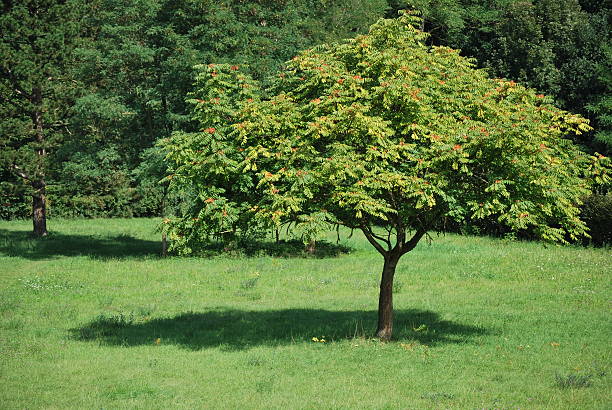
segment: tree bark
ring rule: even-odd
[[[378,323],[376,336],[382,340],[386,341],[391,340],[393,328],[393,281],[396,267],[400,257],[392,252],[385,256],[384,264],[380,286],[378,317]]]
[[[44,163],[46,155],[46,151],[44,146],[45,140],[44,136],[42,104],[42,89],[38,87],[34,87],[32,91],[31,101],[35,107],[32,116],[36,140],[38,146],[36,149],[38,164],[36,171],[33,176],[31,181],[31,185],[34,191],[32,195],[33,200],[32,204],[33,216],[33,232],[35,236],[41,237],[47,235],[46,218],[46,188],[44,168]]]
[[[33,181],[31,185],[34,191],[32,195],[33,201],[32,200],[33,222],[33,231],[34,235],[39,237],[46,236],[48,233],[46,225],[46,185],[43,179],[37,181]]]
[[[306,247],[306,252],[310,254],[314,254],[316,249],[316,242],[313,238],[312,240],[310,240]]]
[[[384,263],[380,285],[378,319],[378,323],[376,336],[384,341],[390,340],[392,336],[393,326],[393,281],[397,265],[402,256],[415,248],[419,241],[427,232],[423,227],[417,230],[410,240],[406,241],[406,231],[399,223],[396,227],[396,244],[392,249],[390,239],[375,234],[367,223],[363,223],[360,228],[368,240],[383,257]],[[381,243],[387,244],[387,250]]]
[[[167,236],[166,232],[162,232],[162,247],[161,256],[163,257],[167,257],[167,248],[168,250],[167,241]]]

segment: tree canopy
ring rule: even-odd
[[[605,99],[609,92],[609,86],[601,69],[610,70],[606,51],[610,42],[610,3],[585,0],[491,0],[485,1],[463,0],[391,0],[390,4],[393,10],[405,8],[415,8],[423,12],[425,31],[431,32],[430,43],[461,49],[463,55],[475,58],[479,67],[486,68],[491,75],[512,79],[546,94],[554,99],[556,105],[589,118],[598,135],[591,131],[572,138],[590,152],[598,150],[610,151],[612,146],[604,136],[610,131],[610,124],[606,119],[605,108],[591,111],[589,107]]]
[[[385,13],[395,19],[399,8],[414,8],[424,12],[419,27],[430,34],[425,44],[461,48],[461,55],[474,57],[476,66],[486,69],[491,76],[517,81],[547,95],[547,102],[589,118],[593,130],[572,137],[586,152],[610,154],[610,99],[609,5],[591,0],[441,0],[382,0],[370,1],[286,0],[235,0],[220,2],[209,0],[144,0],[121,2],[114,0],[31,0],[3,2],[2,9],[1,64],[2,68],[0,110],[5,121],[0,124],[0,218],[7,219],[33,216],[32,194],[38,192],[49,198],[49,216],[107,217],[158,216],[164,213],[165,184],[156,183],[164,174],[164,159],[155,143],[175,131],[190,132],[198,129],[198,120],[193,120],[185,96],[193,90],[197,64],[221,63],[240,66],[239,72],[261,83],[262,96],[274,93],[275,73],[301,49],[365,33],[369,24]],[[16,82],[26,92],[35,80],[41,85],[43,104],[32,103],[33,94],[15,91]],[[298,222],[306,238],[320,220]],[[478,225],[488,232],[505,232],[505,227],[489,222]],[[37,112],[43,132],[31,121]],[[34,177],[37,188],[21,176]],[[601,193],[609,192],[609,186],[600,188]],[[43,198],[38,196],[38,210]]]
[[[190,208],[166,222],[176,249],[188,252],[212,234],[249,235],[255,226],[261,229],[283,226],[295,229],[307,240],[315,239],[322,223],[337,224],[362,230],[369,242],[385,257],[379,311],[378,336],[388,339],[392,331],[392,281],[399,258],[414,248],[427,231],[443,229],[446,220],[469,221],[490,218],[515,230],[530,230],[543,239],[562,242],[584,235],[587,228],[579,218],[579,206],[595,180],[607,180],[607,157],[582,153],[565,135],[590,131],[586,119],[553,107],[548,97],[510,81],[490,78],[454,49],[425,45],[426,34],[418,30],[421,19],[405,12],[399,19],[383,19],[371,27],[369,33],[338,44],[324,45],[305,51],[291,60],[264,94],[237,66],[202,66],[192,104],[201,130],[195,133],[178,133],[162,142],[171,164],[171,189],[190,194]]]

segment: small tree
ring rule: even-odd
[[[255,181],[251,176],[242,173],[243,150],[232,139],[233,123],[237,121],[237,116],[243,105],[259,99],[259,84],[246,74],[242,73],[237,65],[219,64],[195,66],[197,72],[195,86],[196,90],[187,101],[193,105],[194,120],[200,124],[200,131],[195,133],[177,132],[170,138],[161,140],[159,144],[167,153],[170,174],[165,178],[169,185],[169,193],[182,201],[177,205],[174,217],[164,219],[162,231],[167,232],[171,243],[170,249],[182,254],[189,254],[212,237],[224,239],[233,238],[239,233],[260,232],[257,222],[249,210],[256,194]]]
[[[556,109],[545,96],[506,80],[489,79],[454,49],[424,46],[426,35],[418,30],[420,19],[405,13],[397,20],[381,20],[371,28],[369,34],[338,44],[305,51],[290,61],[266,99],[241,100],[238,110],[220,119],[232,123],[231,129],[224,125],[221,150],[233,161],[216,173],[249,181],[247,193],[236,202],[254,219],[284,222],[312,219],[359,229],[384,259],[380,290],[377,337],[388,339],[392,336],[393,318],[392,288],[395,271],[400,258],[413,249],[429,230],[442,229],[447,219],[463,222],[491,217],[515,230],[529,230],[545,240],[563,242],[585,234],[585,225],[579,218],[579,205],[590,189],[591,175],[607,180],[606,157],[586,155],[562,136],[569,132],[579,133],[590,129],[584,118]],[[213,161],[210,157],[185,149],[181,137],[167,142],[177,179],[206,186],[206,178],[194,168],[199,161]],[[226,188],[200,203],[202,213],[218,202],[225,204],[234,200]],[[211,137],[205,132],[189,137],[201,142]]]

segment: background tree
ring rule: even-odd
[[[491,80],[453,49],[425,46],[426,34],[416,29],[422,20],[407,14],[395,20],[381,20],[372,27],[369,34],[346,42],[305,51],[291,61],[268,92],[270,97],[259,100],[240,93],[229,93],[211,81],[220,75],[214,67],[202,74],[212,78],[197,94],[203,96],[194,113],[207,128],[198,133],[176,135],[165,142],[177,187],[191,186],[202,200],[179,219],[169,221],[179,237],[190,237],[195,231],[189,219],[225,230],[222,217],[231,214],[229,207],[250,214],[250,218],[280,223],[321,220],[361,230],[384,259],[380,291],[377,337],[391,338],[393,310],[392,295],[394,274],[401,256],[412,250],[428,231],[443,229],[446,220],[464,221],[491,218],[516,230],[530,229],[543,239],[563,242],[586,234],[578,207],[593,181],[586,174],[607,180],[606,156],[587,156],[563,136],[590,130],[584,119],[553,107],[548,98],[508,80]],[[230,100],[234,110],[223,109],[216,117],[200,107],[211,103],[210,97]],[[249,194],[235,199],[227,184],[243,186]],[[215,167],[215,176],[229,175],[226,182],[200,170]],[[214,145],[215,156],[201,148]],[[231,87],[242,89],[237,81]]]
[[[194,132],[196,124],[191,121],[185,96],[192,88],[196,64],[216,62],[250,63],[250,74],[263,81],[298,50],[323,41],[354,35],[365,31],[370,23],[385,11],[385,0],[365,2],[346,0],[332,2],[325,0],[258,1],[144,0],[121,2],[114,0],[96,0],[88,3],[88,12],[78,16],[73,13],[63,14],[61,22],[82,19],[81,41],[66,60],[63,77],[72,79],[62,110],[64,128],[55,140],[59,143],[47,159],[45,186],[51,203],[50,214],[57,216],[142,216],[159,215],[164,186],[151,184],[155,176],[147,174],[157,169],[162,157],[155,157],[156,150],[151,148],[158,139],[175,131]],[[3,181],[3,202],[12,204],[2,209],[9,216],[25,216],[17,192],[21,186],[15,178]],[[20,25],[34,25],[38,16],[27,19],[14,19],[12,24],[20,31]],[[59,45],[50,45],[51,49],[42,53],[57,52]],[[9,119],[17,115],[6,112]],[[16,53],[15,58],[27,58]]]
[[[591,112],[596,115],[598,127],[598,130],[595,136],[598,141],[612,148],[612,46],[607,46],[604,51],[605,58],[596,68],[596,72],[599,80],[605,87],[606,92],[598,96],[594,99],[592,104],[588,105],[587,108]]]
[[[81,13],[84,7],[79,1],[45,0],[3,1],[0,20],[0,115],[3,119],[0,129],[0,162],[5,174],[9,171],[16,177],[26,181],[32,200],[33,231],[36,236],[46,236],[46,179],[49,166],[48,151],[58,145],[65,134],[67,107],[75,96],[72,87],[72,78],[65,76],[72,61],[71,55],[79,39]],[[14,187],[25,187],[16,181]]]

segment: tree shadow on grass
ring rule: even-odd
[[[106,235],[75,235],[53,232],[42,238],[34,238],[30,232],[0,229],[0,256],[22,257],[33,260],[48,259],[63,256],[85,256],[98,259],[121,258],[119,259],[160,257],[161,251],[161,241],[155,241],[139,239],[125,234],[112,236]],[[219,242],[211,242],[203,247],[199,255],[205,257],[223,256],[234,257],[244,256],[248,257],[263,256],[288,257],[315,257],[320,258],[333,257],[350,252],[350,248],[345,246],[322,241],[317,244],[316,252],[312,255],[306,253],[302,241],[282,241],[278,243],[266,241],[255,240],[229,246]]]
[[[0,229],[0,256],[22,257],[33,260],[48,259],[63,256],[84,256],[103,259],[112,258],[139,258],[159,256],[161,249],[161,242],[138,239],[128,235],[105,236],[101,235],[75,235],[53,232],[42,238],[34,238],[30,232]]]
[[[251,311],[224,309],[217,309],[202,313],[183,313],[170,318],[149,319],[145,317],[136,318],[132,315],[103,315],[81,327],[70,331],[73,338],[82,341],[96,341],[102,345],[119,346],[151,345],[156,343],[177,345],[192,350],[215,347],[231,350],[243,350],[260,345],[279,345],[307,341],[325,336],[328,342],[359,337],[373,337],[373,332],[363,330],[373,327],[376,322],[377,311],[331,311],[316,309],[292,309],[268,311]],[[428,345],[460,343],[469,343],[471,338],[489,333],[480,327],[443,320],[435,312],[418,310],[400,310],[395,312],[394,340],[412,340]]]
[[[306,252],[304,242],[297,240],[282,240],[277,243],[275,242],[263,240],[243,240],[229,244],[221,242],[210,242],[204,245],[200,250],[198,254],[205,257],[220,256],[244,256],[248,257],[265,256],[283,257],[287,258],[298,257],[321,258],[336,257],[342,254],[350,253],[353,248],[340,244],[336,244],[325,241],[321,241],[317,242],[315,250],[313,254]]]

